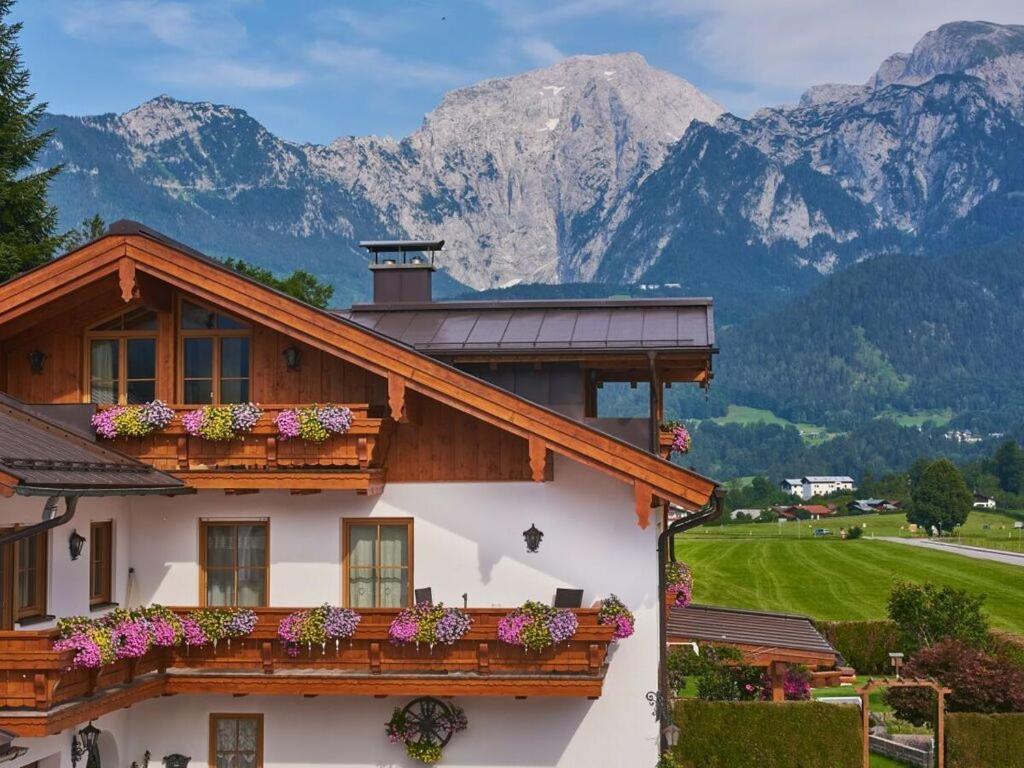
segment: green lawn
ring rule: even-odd
[[[792,521],[780,523],[753,523],[738,525],[713,525],[699,528],[686,535],[695,538],[793,539],[812,537],[815,529],[822,528],[832,531],[833,536],[838,536],[840,529],[858,525],[864,528],[866,537],[879,536],[891,536],[909,538],[924,535],[911,532],[903,513],[879,515],[847,516],[816,521]],[[1024,552],[1024,531],[1013,527],[1015,519],[1012,515],[974,510],[970,514],[967,521],[949,541],[1010,551]]]
[[[793,426],[797,428],[805,442],[815,444],[831,438],[838,434],[827,431],[824,427],[805,423],[795,423],[776,415],[770,410],[730,404],[727,408],[726,416],[712,419],[715,423],[745,425],[758,424],[773,424],[781,426]]]
[[[951,585],[988,596],[986,607],[994,627],[1024,635],[1024,567],[989,562],[882,541],[778,538],[774,539],[713,538],[692,532],[677,540],[678,559],[690,564],[694,575],[696,602],[804,614],[820,619],[849,620],[885,618],[888,592],[895,579]]]
[[[880,414],[878,418],[889,418],[902,426],[919,427],[926,423],[931,422],[938,426],[944,426],[952,420],[953,413],[950,408],[909,412],[895,411],[886,411]]]

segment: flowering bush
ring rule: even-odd
[[[498,639],[506,643],[519,646],[530,651],[541,651],[551,646],[568,640],[573,637],[578,627],[578,620],[571,610],[554,608],[535,601],[528,601],[501,619],[498,625]]]
[[[121,437],[143,437],[157,430],[163,429],[169,425],[175,416],[174,411],[159,399],[139,405],[116,406],[98,411],[91,418],[91,423],[98,436],[108,439],[113,439]]]
[[[807,668],[802,665],[786,667],[783,682],[784,699],[788,701],[804,701],[811,699],[811,674]],[[773,686],[770,673],[764,672],[762,681],[761,699],[767,701],[772,699]]]
[[[604,625],[610,625],[614,626],[613,639],[617,640],[628,638],[634,633],[635,617],[616,595],[612,594],[603,603],[598,613],[598,623]]]
[[[680,607],[687,607],[692,602],[692,575],[689,569],[685,564],[673,561],[666,563],[666,594],[673,599],[673,605]]]
[[[438,708],[435,712],[433,724],[434,728],[430,733],[423,733],[402,708],[395,708],[390,719],[385,723],[385,731],[391,744],[404,744],[408,755],[421,762],[432,765],[441,761],[443,754],[443,747],[436,742],[468,729],[468,719],[461,708],[453,704],[442,704],[438,702]]]
[[[118,660],[143,657],[152,647],[170,647],[181,644],[199,646],[217,642],[222,639],[249,636],[256,624],[256,615],[254,611],[230,608],[197,610],[182,618],[163,606],[156,605],[137,609],[117,609],[97,619],[78,616],[62,619],[57,624],[59,639],[53,644],[54,651],[75,650],[71,668],[96,668]]]
[[[664,423],[660,426],[662,431],[669,432],[672,436],[673,440],[670,446],[670,453],[686,453],[691,449],[692,439],[690,433],[685,425],[681,421],[673,420]]]
[[[319,644],[324,652],[328,641],[334,639],[336,651],[341,639],[353,637],[362,617],[356,611],[346,608],[333,607],[325,604],[316,608],[295,612],[284,617],[279,624],[278,635],[284,643],[286,652],[291,656],[298,656],[300,645],[305,644],[311,652],[313,644]]]
[[[253,429],[263,414],[258,405],[249,403],[218,406],[206,406],[182,415],[182,423],[186,431],[190,435],[213,441],[228,441],[239,438]]]
[[[432,606],[424,603],[401,611],[389,626],[389,637],[392,643],[397,645],[415,643],[417,647],[422,643],[429,645],[431,651],[436,644],[451,645],[464,636],[473,623],[471,617],[456,608],[447,608],[442,604]]]
[[[280,440],[299,438],[311,442],[323,442],[333,435],[343,434],[351,428],[353,418],[349,408],[327,405],[298,409],[289,409],[281,411],[275,419]]]

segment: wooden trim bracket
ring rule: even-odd
[[[635,511],[637,518],[637,524],[641,529],[645,529],[649,526],[652,507],[654,506],[655,500],[651,487],[638,481],[634,485]]]
[[[408,421],[406,410],[406,382],[405,378],[393,372],[387,373],[388,393],[388,399],[391,418],[398,422],[404,423]]]
[[[123,258],[118,261],[118,271],[119,287],[121,291],[121,298],[126,303],[130,302],[140,297],[140,291],[136,277],[136,266],[134,260],[127,258]]]
[[[548,456],[547,444],[541,439],[535,436],[530,436],[528,441],[529,459],[532,480],[536,482],[544,482],[547,478]]]

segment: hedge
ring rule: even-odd
[[[890,674],[892,670],[889,652],[900,650],[900,638],[898,628],[893,622],[887,620],[868,621],[821,622],[818,626],[821,632],[843,657],[848,665],[854,667],[858,674]]]
[[[952,713],[946,715],[946,765],[950,768],[1019,768],[1024,762],[1024,713],[996,714]]]
[[[856,707],[814,702],[769,703],[765,702],[704,701],[696,699],[681,699],[676,703],[675,718],[681,732],[674,756],[680,768],[861,768],[862,750],[860,710]]]

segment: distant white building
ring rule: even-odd
[[[737,509],[732,511],[730,515],[731,519],[736,520],[741,514],[747,518],[753,520],[759,519],[761,515],[761,510],[756,508],[747,508],[745,509]]]
[[[973,496],[973,508],[993,509],[996,507],[996,503],[995,499],[974,491]]]
[[[803,499],[808,500],[815,496],[821,496],[839,491],[854,490],[856,486],[852,477],[846,476],[807,476],[800,478],[787,478],[780,482],[780,489]]]

